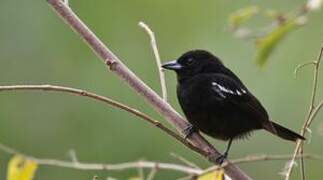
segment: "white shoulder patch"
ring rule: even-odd
[[[247,93],[246,90],[242,89],[238,89],[232,90],[221,85],[215,82],[212,82],[212,86],[216,87],[219,94],[224,98],[226,97],[223,93],[231,94],[240,96]]]

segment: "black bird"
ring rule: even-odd
[[[177,90],[177,96],[181,107],[186,117],[191,124],[184,132],[187,138],[195,130],[200,131],[214,138],[222,140],[229,141],[226,149],[223,155],[216,160],[221,164],[227,157],[232,141],[247,136],[254,130],[263,129],[286,140],[295,141],[298,139],[304,140],[304,137],[270,120],[269,116],[265,109],[257,99],[246,87],[242,82],[232,71],[225,67],[223,63],[217,57],[206,51],[202,50],[193,50],[185,53],[176,60],[163,64],[162,67],[176,72],[178,81]]]

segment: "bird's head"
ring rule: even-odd
[[[215,56],[209,52],[204,50],[193,50],[187,52],[182,55],[176,60],[164,63],[162,66],[164,69],[173,70],[176,72],[179,80],[189,78],[199,74],[208,73],[213,73],[220,72],[223,66],[222,62]]]

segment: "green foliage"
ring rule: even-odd
[[[287,37],[288,34],[295,30],[303,24],[302,19],[301,21],[298,17],[297,19],[293,19],[283,23],[283,24],[278,26],[264,36],[260,38],[256,41],[257,48],[256,57],[256,61],[258,65],[263,66],[267,61],[269,57],[272,53],[273,51],[282,40]]]
[[[234,29],[239,26],[244,22],[248,20],[259,12],[259,8],[256,6],[249,6],[232,13],[229,17],[229,24],[230,28]]]

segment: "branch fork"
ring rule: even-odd
[[[123,64],[121,60],[108,49],[104,44],[80,19],[62,0],[48,0],[48,2],[63,20],[76,32],[81,36],[98,56],[122,79],[126,82],[139,94],[146,99],[148,103],[171,123],[175,126],[177,130],[182,131],[188,124],[176,111],[141,80],[130,70]],[[200,153],[201,155],[206,156],[212,157],[211,161],[216,164],[216,157],[219,157],[221,154],[208,142],[198,133],[194,133],[188,138],[194,145],[196,147],[206,153]],[[228,176],[234,179],[252,179],[242,171],[236,166],[230,163],[224,168]],[[111,62],[112,60],[112,69],[111,66]]]

